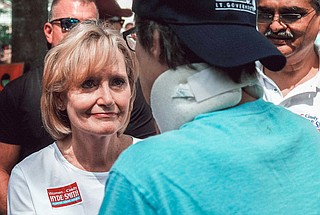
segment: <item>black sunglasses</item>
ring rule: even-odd
[[[312,13],[315,10],[310,10],[309,12],[303,13],[296,13],[298,12],[292,13],[287,13],[279,14],[278,20],[275,21],[281,22],[285,24],[290,24],[296,22],[304,17],[305,17]],[[274,18],[274,14],[268,12],[260,11],[258,13],[258,23],[265,23],[270,24],[273,22]]]
[[[137,29],[138,28],[134,27],[130,29],[126,31],[125,31],[122,33],[123,37],[125,40],[127,45],[131,51],[135,52],[136,43],[137,37],[137,32],[136,34]]]
[[[60,27],[65,31],[70,31],[74,26],[76,24],[80,22],[81,21],[75,18],[58,18],[60,19],[56,19],[49,22],[52,24],[59,22],[60,23]]]

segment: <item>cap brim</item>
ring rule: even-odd
[[[286,59],[277,48],[252,26],[240,25],[205,24],[197,25],[189,25],[169,24],[172,29],[185,44],[197,55],[205,61],[210,64],[221,67],[235,67],[250,63],[259,60],[267,69],[274,71],[279,71],[286,65]]]

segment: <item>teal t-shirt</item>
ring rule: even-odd
[[[310,122],[301,117],[273,104],[260,100],[243,104],[233,108],[200,115],[191,122],[184,124],[180,129],[149,138],[132,146],[121,155],[113,167],[107,183],[105,195],[100,214],[212,214],[249,214],[269,215],[320,214],[320,134]]]

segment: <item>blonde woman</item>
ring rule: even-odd
[[[46,57],[45,62],[41,103],[42,118],[46,129],[56,141],[47,147],[31,155],[15,166],[10,179],[8,193],[8,214],[97,214],[104,194],[104,186],[108,176],[109,169],[122,151],[139,139],[122,134],[129,120],[135,93],[134,88],[136,76],[133,69],[134,63],[126,44],[119,34],[108,29],[101,25],[82,23],[71,30],[70,34],[58,45],[49,51]]]

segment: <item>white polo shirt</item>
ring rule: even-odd
[[[282,106],[295,113],[304,117],[314,124],[320,132],[320,72],[318,72],[316,76],[309,80],[299,85],[292,90],[285,96],[282,95],[281,91],[274,81],[272,80],[263,73],[263,66],[257,62],[258,78],[264,90],[264,100],[274,103],[274,104]],[[319,54],[320,48],[319,46],[315,46]]]

